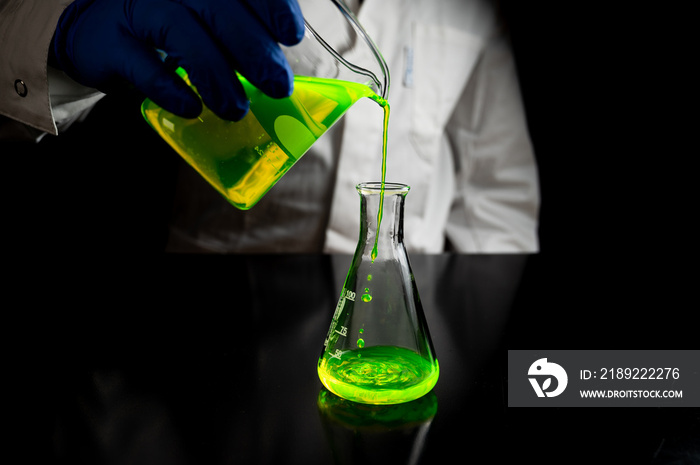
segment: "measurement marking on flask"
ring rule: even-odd
[[[352,301],[355,301],[356,293],[350,290],[346,290],[345,293],[345,298]]]
[[[342,356],[342,352],[340,349],[336,349],[335,352],[331,353],[329,353],[330,358],[336,358],[339,360],[340,360]]]
[[[355,292],[348,290],[343,290],[343,291],[336,307],[328,333],[324,341],[324,347],[327,347],[334,333],[337,333],[342,336],[347,336],[347,328],[341,325],[341,331],[335,330],[339,318],[342,312],[345,305],[346,300],[350,300],[354,301],[355,296],[356,296]]]
[[[337,333],[342,336],[347,336],[347,327],[343,326],[341,326],[341,330],[340,331],[336,330],[333,332]]]
[[[341,298],[337,305],[336,310],[333,316],[333,321],[337,321],[338,318],[343,309],[345,302],[345,298]]]

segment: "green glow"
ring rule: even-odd
[[[324,355],[320,360],[318,366],[318,374],[324,386],[336,395],[352,401],[371,404],[393,404],[407,402],[418,398],[429,392],[435,385],[439,376],[439,365],[436,361],[432,364],[418,354],[410,350],[392,346],[376,346],[342,352],[340,358]]]
[[[294,92],[289,98],[275,99],[267,96],[239,76],[250,102],[250,111],[240,122],[223,121],[207,108],[195,119],[180,118],[164,110],[148,99],[142,103],[142,114],[151,126],[196,170],[233,205],[244,210],[251,208],[342,115],[360,98],[367,97],[385,107],[386,101],[378,96],[366,85],[332,79],[295,76],[294,81]],[[186,73],[180,69],[179,74],[189,84]]]

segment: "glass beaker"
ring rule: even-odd
[[[361,224],[359,241],[326,337],[323,350],[318,362],[318,375],[325,387],[338,396],[356,402],[371,404],[393,404],[407,402],[421,397],[433,388],[439,376],[439,367],[403,240],[403,215],[404,201],[410,186],[386,182],[383,193],[381,182],[358,184],[357,189],[361,199]],[[378,228],[379,214],[383,197],[383,218]]]
[[[237,208],[247,210],[254,206],[265,194],[358,99],[367,97],[380,102],[386,99],[389,85],[388,67],[371,39],[342,0],[310,0],[300,2],[305,13],[305,35],[300,43],[291,47],[281,46],[294,74],[294,91],[290,97],[279,99],[268,97],[238,74],[230,79],[239,79],[250,102],[249,112],[240,122],[234,122],[221,119],[205,106],[199,117],[194,119],[181,118],[163,109],[148,98],[142,103],[141,111],[148,124],[220,193]],[[177,73],[196,91],[188,79],[186,70],[179,68]],[[328,36],[324,37],[311,26],[312,19]]]

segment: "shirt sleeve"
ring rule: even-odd
[[[489,38],[471,80],[463,92],[461,99],[446,128],[454,153],[456,185],[446,228],[446,236],[457,251],[537,252],[539,248],[537,232],[540,200],[538,172],[521,97],[514,60],[508,40],[503,35]]]
[[[34,135],[47,133],[57,135],[61,126],[65,127],[103,96],[98,91],[86,88],[72,81],[64,73],[49,68],[47,63],[48,51],[58,19],[71,0],[0,0],[0,95],[0,116],[0,134],[19,134]],[[13,125],[16,129],[7,129]]]

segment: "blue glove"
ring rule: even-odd
[[[156,49],[164,50],[175,63],[185,69],[207,107],[224,119],[237,121],[246,114],[249,104],[242,87],[235,74],[236,70],[263,92],[272,97],[279,98],[292,94],[293,77],[290,67],[278,44],[295,45],[302,39],[304,31],[303,17],[296,0],[76,0],[67,7],[60,18],[54,37],[52,51],[59,67],[78,83],[107,92],[129,83],[166,110],[187,118],[197,117],[202,109],[200,98],[174,73],[174,67],[169,67],[162,62]]]

